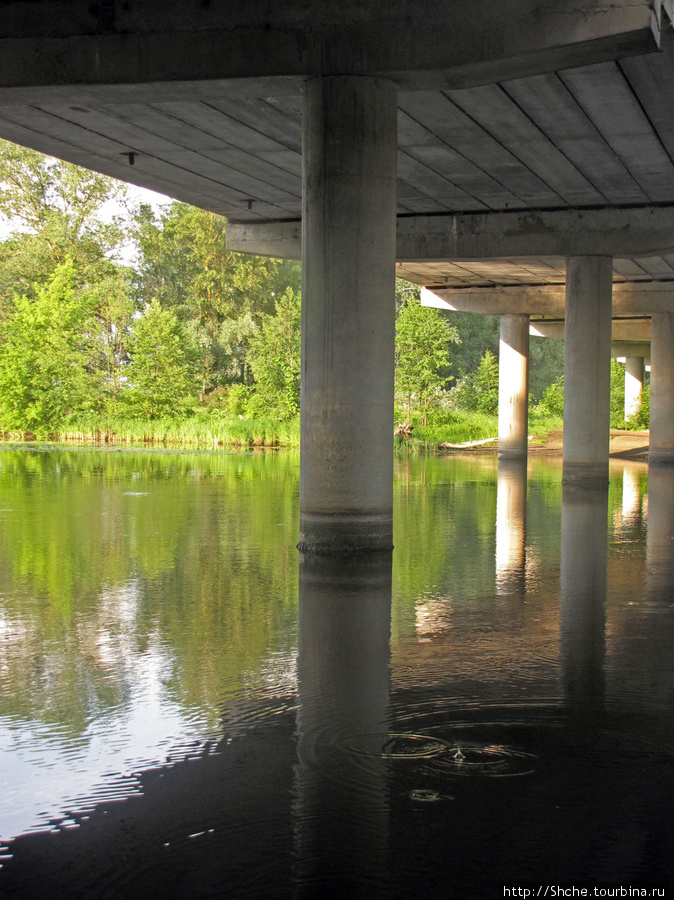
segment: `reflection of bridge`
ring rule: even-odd
[[[674,58],[671,0],[515,0],[497,15],[488,0],[313,3],[291,0],[196,6],[188,14],[184,3],[54,2],[19,0],[3,18],[0,35],[0,135],[226,215],[232,248],[277,255],[300,255],[303,261],[301,543],[306,547],[389,546],[392,538],[393,272],[422,284],[454,308],[488,309],[502,315],[504,391],[501,400],[501,452],[518,457],[526,454],[526,394],[529,315],[558,318],[563,283],[566,346],[565,481],[606,482],[608,463],[611,317],[651,319],[651,462],[674,459],[674,318],[668,283],[674,279],[674,129],[669,108]],[[647,354],[642,345],[625,351],[638,360]]]

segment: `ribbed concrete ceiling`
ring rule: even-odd
[[[481,86],[450,90],[402,90],[399,99],[398,211],[400,216],[515,210],[597,209],[674,204],[674,36],[670,24],[663,31],[660,52]],[[175,86],[144,84],[142,90],[72,85],[0,87],[0,136],[244,222],[291,221],[301,217],[301,81],[289,79],[271,96],[250,96],[250,87],[239,95],[210,80]],[[398,274],[427,285],[461,286],[478,284],[563,283],[565,262],[557,258],[475,263],[403,263]],[[674,279],[674,255],[615,260],[617,280]]]

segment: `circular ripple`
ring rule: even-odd
[[[426,735],[416,734],[400,734],[376,733],[353,736],[344,740],[343,744],[347,749],[359,754],[395,759],[431,759],[449,751],[451,746],[442,739]]]
[[[463,740],[460,745],[450,749],[449,754],[442,759],[440,765],[444,773],[459,776],[508,777],[527,775],[536,770],[537,757],[533,754],[504,744],[485,744]]]

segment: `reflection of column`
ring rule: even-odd
[[[397,98],[395,86],[375,78],[335,76],[305,81],[303,164],[301,442],[300,469],[300,547],[328,552],[392,548],[393,415],[395,316],[394,296],[396,223]]]
[[[625,464],[623,471],[622,514],[623,522],[639,520],[641,512],[640,475],[641,470],[633,465]]]
[[[670,605],[674,590],[674,469],[668,467],[656,466],[649,468],[648,485],[647,565],[648,603]]]
[[[649,464],[674,462],[674,313],[658,313],[651,316],[651,357],[650,432]]]
[[[526,571],[526,510],[527,476],[526,460],[517,461],[500,459],[498,463],[498,477],[496,523],[496,590],[498,595],[524,594]]]
[[[348,740],[361,735],[388,733],[390,674],[391,553],[379,553],[345,559],[309,554],[300,557],[298,686],[299,708],[297,716],[298,760],[295,786],[295,878],[298,897],[377,897],[385,886],[388,809],[384,766],[380,759],[361,756],[348,747]]]
[[[624,410],[625,420],[627,421],[640,410],[643,389],[644,373],[644,357],[626,357],[625,382],[625,389]]]
[[[529,315],[502,315],[500,321],[498,431],[498,453],[500,457],[515,458],[526,457],[528,448],[528,374],[529,352]]]
[[[608,471],[610,428],[610,373],[612,306],[612,260],[608,257],[576,257],[568,259],[565,322],[563,477],[565,483],[580,483],[608,484]]]
[[[565,486],[563,492],[562,507],[561,584],[560,608],[561,674],[566,701],[575,710],[592,712],[602,707],[604,695],[605,608],[607,578],[607,550],[608,490],[588,490]]]

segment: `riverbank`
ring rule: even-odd
[[[611,429],[610,438],[610,457],[615,458],[621,458],[647,461],[649,446],[649,430],[638,431]],[[561,455],[563,451],[563,432],[560,428],[541,436],[534,436],[529,445],[529,452],[538,455]],[[480,441],[474,442],[474,446],[466,445],[439,445],[438,449],[453,453],[496,454],[498,439],[494,438],[488,442]]]
[[[238,450],[260,448],[287,450],[298,450],[300,442],[299,420],[283,423],[272,420],[235,420],[195,417],[187,420],[126,421],[122,420],[78,424],[47,435],[39,435],[29,432],[5,432],[0,434],[5,443],[14,445],[49,444],[97,447],[136,447],[210,450],[225,449]],[[396,449],[403,452],[493,454],[497,452],[497,417],[466,412],[464,422],[460,413],[453,425],[425,432],[394,437]],[[649,432],[612,429],[610,451],[612,457],[648,459]],[[529,452],[535,454],[561,454],[563,449],[563,432],[558,419],[544,421],[549,428],[539,427],[530,438]]]

